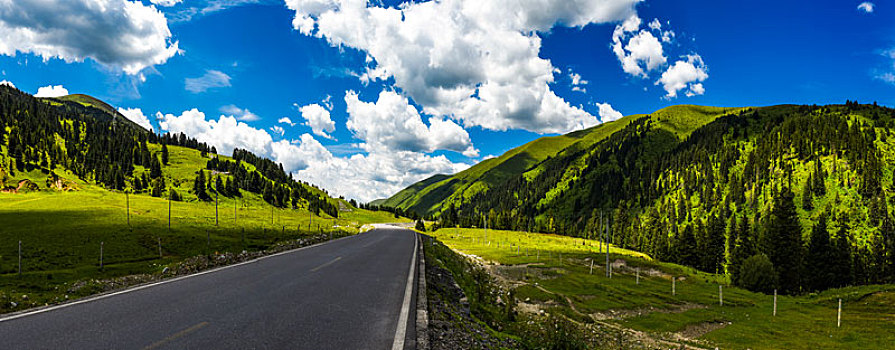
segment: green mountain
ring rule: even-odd
[[[617,132],[642,115],[634,115],[587,129],[574,132],[564,135],[540,138],[513,149],[498,157],[485,160],[466,170],[454,175],[437,175],[414,184],[387,199],[376,201],[371,204],[408,210],[424,215],[432,215],[438,213],[452,203],[458,205],[470,198],[499,184],[524,174],[528,177],[532,177],[544,170],[543,162],[552,157],[564,157],[588,148]],[[665,108],[652,114],[660,127],[682,137],[686,136],[696,128],[733,109],[725,108],[684,105]]]
[[[886,282],[895,277],[895,222],[887,206],[895,201],[895,139],[891,138],[895,122],[895,110],[875,105],[864,105],[849,101],[843,105],[815,106],[782,105],[765,107],[727,108],[674,106],[646,115],[633,115],[577,133],[537,140],[436,183],[415,185],[400,193],[398,207],[438,216],[440,226],[480,227],[485,220],[490,228],[537,231],[584,237],[600,237],[611,226],[609,240],[624,247],[648,253],[655,258],[695,267],[710,272],[727,272],[739,284],[741,263],[754,255],[767,255],[775,271],[774,281],[784,292],[793,293],[841,285]],[[802,266],[803,261],[820,261],[823,266]]]
[[[112,106],[100,100],[88,95],[82,94],[73,94],[54,98],[42,98],[40,99],[54,105],[66,105],[80,109],[85,109],[76,107],[82,106],[89,110],[95,109],[100,113],[91,113],[93,118],[102,121],[110,122],[117,125],[124,125],[139,130],[148,131],[143,128],[134,122],[125,117]]]
[[[35,98],[14,88],[3,85],[0,89],[0,187],[12,192],[25,180],[38,184],[61,178],[84,187],[98,187],[107,190],[119,191],[123,190],[155,197],[173,197],[180,200],[210,200],[215,191],[228,197],[242,197],[249,194],[258,194],[265,203],[282,208],[310,208],[317,212],[323,211],[337,217],[341,200],[335,199],[310,184],[294,181],[283,170],[281,165],[242,150],[236,150],[232,156],[217,155],[214,148],[183,135],[155,135],[129,120],[107,103],[87,95],[77,94],[54,98]],[[202,187],[197,183],[202,178]]]

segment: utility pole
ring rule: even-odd
[[[215,220],[215,225],[217,226],[219,225],[218,206],[219,193],[215,183],[215,191],[216,195],[215,200],[215,215],[216,213]]]
[[[168,232],[172,231],[171,230],[171,195],[169,190],[168,207]]]
[[[607,216],[606,221],[606,223],[604,227],[604,244],[605,248],[606,270],[606,276],[610,278],[609,251],[608,236],[611,229],[609,226],[609,219]]]

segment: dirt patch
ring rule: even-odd
[[[685,329],[675,334],[679,339],[686,340],[693,340],[711,332],[715,330],[723,328],[731,324],[731,322],[723,321],[719,321],[715,322],[704,322],[687,326]]]
[[[677,305],[670,308],[662,308],[648,307],[633,309],[616,309],[603,311],[590,314],[591,317],[596,320],[619,320],[628,318],[641,316],[653,313],[681,313],[695,309],[704,309],[708,307],[700,304],[688,303]]]

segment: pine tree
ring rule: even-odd
[[[151,155],[150,160],[150,178],[155,179],[161,176],[162,175],[161,166],[157,157]]]
[[[162,146],[162,150],[161,152],[162,162],[164,165],[168,165],[169,161],[169,152],[167,146],[167,144],[163,143]]]
[[[206,182],[204,172],[203,170],[199,170],[196,177],[194,181],[193,190],[194,193],[199,199],[204,201],[210,198],[207,193],[206,186]]]
[[[852,247],[848,239],[848,234],[849,228],[846,222],[843,222],[838,230],[834,245],[834,257],[831,269],[836,277],[833,287],[841,287],[853,284],[855,274],[854,271]]]
[[[811,211],[813,208],[813,200],[812,193],[813,195],[812,182],[812,178],[810,175],[809,178],[806,182],[803,188],[801,200],[802,202],[802,208],[807,211]]]
[[[674,254],[680,264],[695,267],[700,262],[697,253],[697,242],[691,225],[686,225],[679,235],[675,240]]]
[[[725,254],[724,244],[725,240],[725,227],[723,219],[716,215],[712,215],[709,219],[705,231],[704,256],[705,258],[703,262],[704,270],[708,272],[718,273],[723,272],[723,262]]]
[[[831,244],[826,222],[826,213],[821,215],[812,230],[805,258],[805,287],[810,290],[815,291],[826,290],[834,285],[835,277],[831,264],[834,258],[833,249]]]
[[[788,187],[784,187],[774,198],[774,202],[765,232],[764,249],[778,275],[778,281],[781,292],[788,294],[796,294],[800,292],[800,274],[802,250],[802,232],[793,199],[793,195]]]
[[[742,275],[741,270],[743,262],[750,257],[758,253],[755,244],[748,218],[744,215],[740,220],[737,230],[735,243],[731,252],[731,265],[729,268],[731,275],[731,281],[736,285],[742,286],[740,279]]]

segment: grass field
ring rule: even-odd
[[[19,194],[0,194],[0,278],[0,312],[50,303],[63,297],[68,286],[78,281],[111,278],[135,274],[156,273],[189,257],[219,252],[234,252],[262,250],[280,241],[294,239],[321,232],[347,234],[356,233],[362,225],[369,223],[407,221],[394,218],[391,213],[355,209],[349,212],[341,212],[339,218],[313,216],[306,210],[278,209],[266,204],[258,195],[245,192],[243,198],[230,199],[221,197],[218,207],[218,225],[215,224],[215,203],[197,201],[171,202],[171,230],[168,229],[168,201],[162,198],[113,192],[80,183],[81,190],[68,192],[44,191]],[[18,241],[22,241],[22,277],[18,276]],[[99,265],[101,242],[103,246],[103,270]],[[130,225],[128,225],[128,204],[130,209]],[[159,257],[159,243],[162,253]]]
[[[868,349],[888,349],[895,343],[895,286],[890,285],[841,288],[800,297],[778,296],[777,316],[773,316],[773,297],[728,286],[726,276],[702,273],[679,265],[655,262],[640,253],[611,247],[610,258],[613,271],[611,279],[606,276],[604,255],[599,242],[562,236],[503,231],[464,229],[442,229],[431,234],[457,251],[480,258],[489,271],[505,283],[514,287],[521,309],[531,312],[544,312],[564,315],[583,324],[592,324],[625,330],[643,344],[668,347],[683,344],[704,348],[763,349],[853,348]],[[837,307],[840,297],[843,303],[842,326],[836,327]],[[719,305],[719,284],[723,289],[723,306]],[[677,278],[672,296],[672,275]]]

